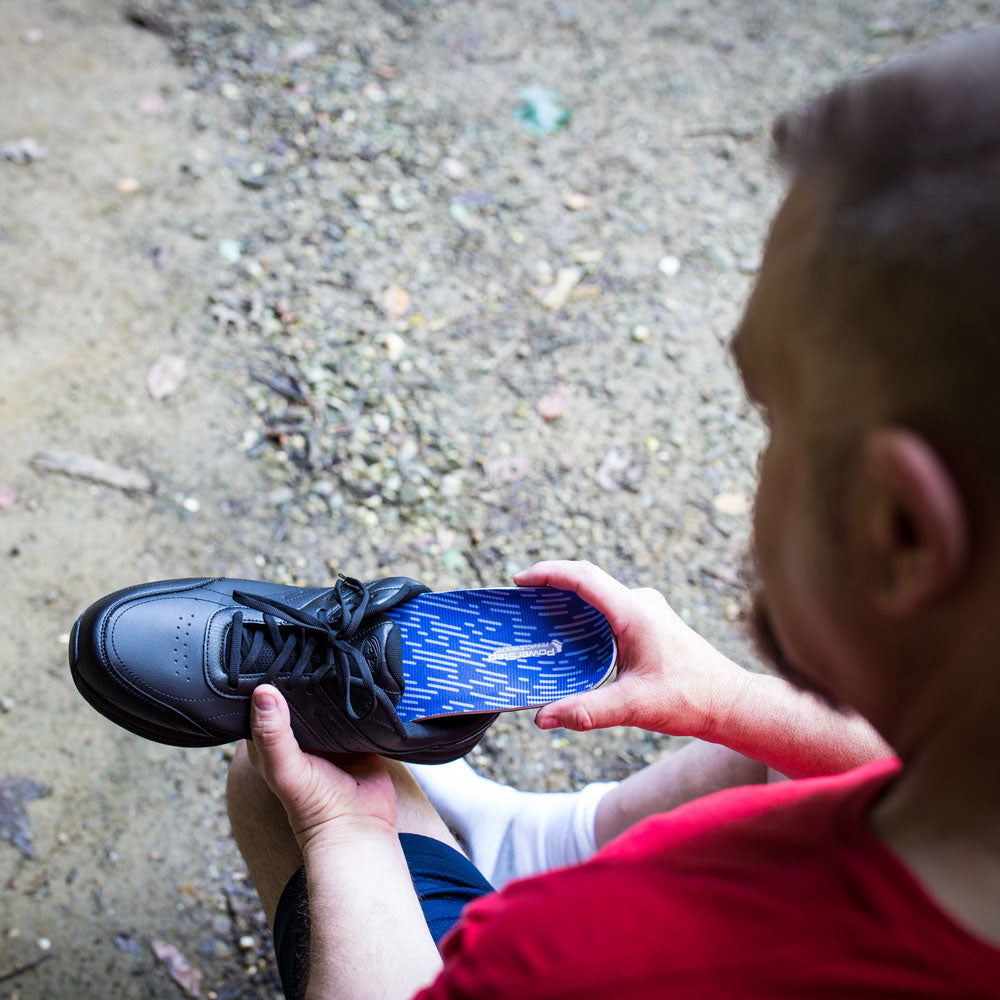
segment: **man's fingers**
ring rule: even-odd
[[[542,707],[536,712],[535,722],[538,727],[544,729],[562,728],[574,731],[586,731],[620,725],[629,725],[634,714],[632,706],[614,682],[605,688],[566,698]]]
[[[561,560],[538,562],[528,569],[514,575],[514,582],[519,586],[546,586],[575,592],[588,603],[605,615],[617,635],[629,610],[629,588],[592,563]]]
[[[292,784],[302,765],[300,750],[291,729],[288,707],[280,692],[271,685],[261,685],[252,692],[251,729],[255,749],[265,776],[276,789],[286,789]]]

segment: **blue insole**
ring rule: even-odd
[[[572,592],[546,588],[497,588],[421,594],[387,613],[401,630],[404,692],[396,711],[404,722],[444,715],[512,710],[536,706],[597,687],[609,676],[615,665],[616,645],[609,624],[603,615]]]

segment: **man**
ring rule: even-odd
[[[743,672],[696,637],[652,591],[630,591],[589,564],[541,563],[515,578],[518,584],[573,588],[607,615],[619,640],[620,676],[610,687],[541,709],[538,724],[582,729],[623,724],[701,738],[680,753],[621,783],[540,811],[541,834],[521,830],[512,814],[472,848],[494,865],[507,840],[551,843],[567,857],[601,847],[593,860],[490,891],[466,873],[454,876],[455,896],[477,896],[437,952],[445,888],[415,869],[414,835],[450,851],[451,835],[405,770],[368,757],[343,768],[298,751],[278,692],[265,686],[254,694],[254,748],[234,761],[229,794],[234,829],[279,939],[304,937],[290,901],[307,895],[310,914],[308,996],[557,997],[1000,996],[1000,614],[1000,425],[990,408],[1000,368],[1000,33],[950,43],[837,89],[777,124],[774,142],[791,184],[768,239],[762,270],[732,345],[741,373],[770,430],[761,460],[754,529],[758,570],[757,629],[778,670],[798,683]],[[514,844],[512,874],[539,861]],[[461,797],[437,787],[434,794],[461,815]],[[772,771],[794,780],[768,783]]]

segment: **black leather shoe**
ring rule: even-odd
[[[395,710],[404,688],[399,628],[383,613],[428,590],[424,584],[401,576],[366,583],[342,577],[333,588],[305,588],[226,578],[183,579],[138,585],[111,594],[94,603],[76,622],[70,638],[69,660],[76,687],[94,708],[116,724],[150,740],[178,746],[212,746],[250,737],[250,693],[261,683],[275,684],[288,700],[294,733],[303,750],[328,753],[374,753],[410,762],[441,763],[463,756],[478,743],[498,714],[478,713],[404,722]]]

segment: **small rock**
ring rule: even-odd
[[[408,292],[399,285],[392,284],[383,292],[381,306],[387,318],[394,319],[402,316],[410,309],[410,297]]]
[[[633,340],[640,343],[644,343],[650,341],[651,332],[649,327],[642,324],[634,326],[632,333]]]
[[[153,400],[160,401],[176,392],[186,376],[187,370],[187,363],[185,357],[175,354],[164,354],[155,361],[147,373],[146,382],[147,391]]]
[[[16,703],[12,698],[5,696],[0,696],[0,713],[6,714],[12,711],[16,707]]]
[[[40,146],[34,138],[24,137],[0,145],[0,157],[17,164],[24,164],[45,158],[47,151],[44,147]]]
[[[573,291],[582,279],[583,273],[580,269],[573,267],[560,268],[551,287],[539,296],[544,307],[552,311],[559,311],[565,305]]]
[[[18,501],[19,497],[17,491],[0,483],[0,510],[14,505]]]
[[[543,419],[550,422],[558,419],[564,415],[569,405],[569,393],[565,386],[561,386],[555,391],[540,397],[536,404],[536,410]]]
[[[680,269],[681,263],[678,257],[671,255],[664,255],[658,262],[657,268],[665,277],[673,277],[677,275]]]
[[[190,513],[197,513],[200,509],[200,502],[196,497],[187,496],[181,501],[181,505],[184,510]]]
[[[526,454],[518,454],[519,455],[504,456],[484,462],[483,466],[485,474],[490,482],[497,485],[514,482],[520,480],[530,471],[532,462],[530,456]]]
[[[52,946],[51,940],[45,937],[41,937],[37,939],[37,944],[40,949],[44,951],[50,950]]]
[[[538,260],[533,267],[533,274],[537,285],[543,287],[547,287],[552,285],[554,281],[554,274],[551,265],[546,260]]]
[[[450,180],[459,181],[465,178],[468,172],[466,167],[461,162],[454,158],[450,157],[444,157],[439,164],[441,170]]]
[[[231,239],[223,239],[218,242],[217,248],[219,257],[230,263],[239,263],[242,256],[242,246],[239,240]]]
[[[877,38],[886,37],[899,34],[905,34],[909,31],[904,25],[892,18],[887,16],[883,16],[871,21],[867,26],[867,31],[870,37]]]
[[[146,95],[140,99],[137,105],[137,110],[142,114],[150,116],[156,116],[162,114],[166,111],[168,106],[163,97],[154,93]]]
[[[747,494],[740,492],[719,493],[713,500],[713,506],[717,512],[732,516],[739,516],[747,514],[751,508],[751,502]]]
[[[405,186],[399,182],[393,182],[390,186],[388,192],[388,198],[390,205],[394,211],[401,212],[407,212],[413,209],[413,202]]]
[[[42,42],[44,38],[44,34],[41,28],[29,28],[22,33],[21,38],[23,43],[31,45],[38,44]]]
[[[391,362],[396,363],[400,361],[405,353],[406,345],[402,337],[394,332],[390,332],[385,336],[383,341],[388,358]]]
[[[562,196],[562,202],[565,208],[570,211],[580,211],[589,207],[590,201],[588,195],[573,191],[565,191]]]
[[[241,96],[241,92],[238,86],[234,83],[230,81],[223,82],[219,89],[220,95],[227,100],[234,101],[239,100]]]
[[[283,486],[275,489],[270,493],[268,499],[270,504],[275,507],[279,507],[284,506],[292,502],[295,498],[295,492],[290,486]]]
[[[455,471],[442,477],[440,482],[439,491],[441,496],[449,498],[454,498],[458,497],[462,494],[464,485],[464,474],[460,471]]]
[[[138,179],[134,177],[123,177],[117,182],[116,187],[119,193],[126,195],[131,195],[136,193],[140,190],[141,185]]]
[[[284,51],[282,55],[282,62],[287,65],[305,61],[317,53],[318,49],[316,42],[310,39],[304,39],[289,45]]]
[[[239,938],[238,943],[239,948],[244,951],[254,950],[257,946],[257,941],[255,937],[251,935],[244,935]]]

